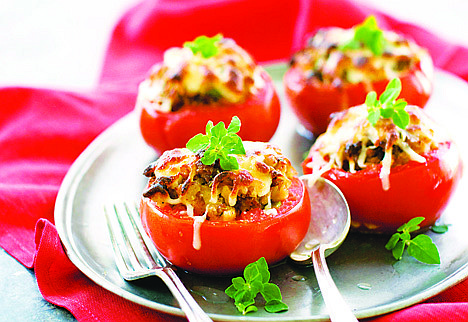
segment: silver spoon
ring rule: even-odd
[[[326,263],[325,258],[337,249],[342,243],[346,237],[349,231],[351,219],[348,205],[342,193],[334,184],[327,180],[322,178],[317,178],[311,175],[305,175],[300,177],[307,189],[310,197],[312,209],[310,226],[306,236],[303,241],[298,247],[289,257],[297,263],[307,265],[313,263],[315,273],[322,295],[330,316],[331,321],[335,322],[350,321],[358,321],[338,290],[330,274]]]

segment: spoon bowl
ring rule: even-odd
[[[320,246],[325,249],[325,256],[332,254],[344,241],[349,231],[351,220],[349,208],[345,198],[336,185],[329,181],[320,177],[318,179],[310,175],[304,175],[299,178],[305,185],[310,197],[311,203],[311,220],[308,231],[302,242],[289,257],[296,263],[302,265],[308,265],[312,264],[312,259],[311,255],[313,250]]]
[[[356,318],[347,304],[341,295],[331,276],[326,263],[325,258],[338,248],[343,242],[349,231],[351,220],[350,212],[346,200],[341,192],[334,184],[327,180],[311,175],[305,175],[300,177],[304,184],[309,194],[311,203],[311,219],[308,231],[303,241],[290,256],[293,261],[302,265],[308,265],[312,263],[319,286],[332,322],[342,322],[346,321],[357,322]]]

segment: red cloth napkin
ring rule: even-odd
[[[423,29],[347,0],[330,1],[324,0],[306,1],[294,0],[271,1],[223,0],[200,0],[158,1],[146,0],[126,13],[114,30],[103,67],[100,84],[96,90],[83,93],[27,88],[0,88],[0,100],[3,106],[0,117],[0,246],[27,267],[34,267],[39,288],[45,299],[67,309],[80,320],[117,321],[124,315],[136,321],[178,321],[182,319],[154,311],[127,301],[101,288],[85,277],[68,259],[63,250],[53,223],[53,211],[56,195],[62,180],[71,164],[85,147],[103,130],[133,108],[138,84],[156,61],[160,60],[165,49],[180,44],[201,34],[213,35],[219,32],[233,38],[260,62],[288,59],[293,52],[301,47],[307,34],[320,27],[333,25],[349,27],[358,23],[370,14],[375,14],[382,27],[405,33],[430,50],[436,66],[468,80],[468,49],[448,42]],[[468,320],[468,281],[464,281],[424,303],[393,313],[372,319],[376,321],[457,321]]]

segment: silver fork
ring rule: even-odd
[[[178,302],[182,310],[189,321],[212,321],[206,313],[204,312],[185,287],[173,269],[167,265],[165,261],[156,249],[143,228],[139,217],[139,213],[137,207],[129,207],[126,203],[118,206],[104,207],[109,233],[113,248],[117,267],[121,275],[125,280],[130,281],[150,276],[157,276],[163,280]]]

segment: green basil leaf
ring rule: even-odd
[[[235,145],[237,141],[236,141],[235,137],[236,137],[235,133],[233,136],[231,133],[228,133],[224,136],[223,136],[219,142],[219,144],[222,148],[223,151],[227,151],[231,148],[230,147]]]
[[[245,280],[241,277],[234,277],[232,280],[232,285],[237,289],[241,289],[243,288],[245,284]]]
[[[419,229],[419,224],[420,224],[424,221],[425,217],[415,217],[413,218],[406,223],[407,227],[417,227],[417,229],[412,230],[409,232]]]
[[[361,24],[356,26],[353,40],[361,43],[365,46],[371,50],[374,55],[379,56],[383,54],[386,44],[386,42],[383,31],[378,28],[376,20],[374,16],[370,16]]]
[[[193,41],[189,42],[185,42],[183,46],[190,49],[194,54],[200,53],[204,58],[209,58],[216,55],[219,51],[217,43],[223,36],[219,34],[213,37],[208,37],[203,35],[198,37]]]
[[[230,297],[234,299],[236,294],[238,291],[238,290],[234,284],[231,284],[227,289],[226,287],[225,294]]]
[[[239,312],[240,312],[245,315],[246,314],[249,312],[253,312],[257,310],[253,308],[251,308],[249,309],[250,306],[254,306],[255,302],[255,300],[253,299],[248,299],[250,300],[236,301],[235,300],[235,304]]]
[[[372,109],[370,110],[369,110],[367,119],[374,127],[380,117],[380,109]]]
[[[404,242],[400,240],[395,246],[392,250],[392,254],[395,259],[400,260],[402,257],[404,251],[405,245],[405,243]]]
[[[441,234],[446,233],[448,230],[450,225],[446,224],[438,224],[440,225],[435,225],[431,227],[431,230],[436,233]]]
[[[377,99],[377,95],[375,91],[372,91],[368,93],[365,100],[365,103],[367,107],[371,108],[376,106]]]
[[[217,154],[216,151],[210,148],[204,152],[204,153],[201,159],[202,163],[206,165],[211,165],[215,162],[217,158]]]
[[[281,292],[279,288],[276,284],[271,283],[267,283],[263,285],[263,289],[261,293],[266,302],[268,302],[274,300],[282,300],[282,297]]]
[[[437,247],[429,236],[422,234],[412,239],[408,247],[408,254],[410,255],[419,261],[429,264],[440,264],[440,258],[439,253]]]
[[[386,45],[386,41],[384,35],[382,31],[377,31],[379,32],[374,33],[374,36],[370,46],[371,51],[377,56],[381,56],[384,53]]]
[[[403,99],[398,99],[393,106],[394,109],[399,110],[405,110],[403,109],[407,106],[407,102]]]
[[[255,262],[246,266],[246,267],[244,270],[244,278],[247,283],[251,283],[253,281],[257,279],[260,279],[261,281],[261,276],[258,270],[258,268]]]
[[[249,297],[247,296],[248,290],[247,290],[241,289],[243,290],[239,290],[234,294],[234,298],[235,302],[241,303],[242,302],[247,301]]]
[[[382,105],[386,105],[393,102],[395,100],[396,100],[399,95],[401,91],[401,82],[399,78],[393,78],[388,84],[385,90],[381,95],[379,99],[379,100]]]
[[[406,128],[409,124],[410,118],[408,113],[404,110],[395,110],[395,113],[393,113],[392,118],[393,121],[395,125],[396,125],[402,129],[406,129]]]
[[[400,235],[401,240],[404,242],[405,242],[411,239],[411,236],[409,232],[405,230],[406,231],[403,231]]]
[[[392,107],[388,107],[386,108],[382,108],[380,109],[380,113],[383,118],[390,118],[392,117],[394,113],[394,109]]]
[[[419,225],[423,220],[424,222],[425,217],[415,217],[411,219],[406,223],[400,226],[397,230],[399,232],[405,231],[409,232],[412,232],[417,230],[420,228]]]
[[[220,139],[227,134],[227,130],[226,130],[224,122],[220,121],[222,122],[217,123],[211,130],[211,132],[212,136],[217,138]]]
[[[225,148],[227,149],[229,154],[233,154],[244,155],[246,154],[245,148],[242,142],[242,140],[238,135],[232,134],[228,134],[228,137],[229,135],[231,141],[230,145]]]
[[[211,136],[211,131],[214,126],[212,121],[208,121],[206,125],[206,134],[209,136]]]
[[[265,310],[270,313],[276,313],[284,311],[286,311],[289,309],[287,305],[281,301],[279,300],[273,300],[271,301],[266,303],[265,306]]]
[[[394,233],[389,240],[385,246],[385,247],[387,250],[391,250],[395,247],[397,243],[400,239],[400,234],[398,233]]]
[[[225,155],[220,155],[219,160],[220,158],[220,164],[221,168],[227,171],[230,171],[235,170],[239,168],[239,166],[238,162],[236,158],[230,155],[224,156]]]
[[[256,311],[258,309],[254,306],[255,302],[255,298],[260,291],[265,300],[265,310],[272,313],[287,310],[288,308],[286,304],[282,303],[282,298],[281,293],[277,285],[268,282],[270,275],[267,263],[264,257],[263,257],[258,260],[246,266],[243,273],[244,277],[236,277],[232,279],[233,284],[225,290],[226,293],[229,297],[234,298],[236,308],[243,314]]]
[[[230,133],[235,133],[239,132],[241,126],[241,122],[239,118],[236,116],[234,116],[231,121],[228,127],[227,131]]]
[[[377,21],[376,20],[375,16],[371,15],[367,17],[361,25],[364,28],[372,30],[378,29]]]
[[[268,269],[268,265],[265,258],[263,257],[260,258],[260,259],[256,261],[256,264],[258,269],[261,276],[261,279],[263,283],[268,283],[270,279],[270,273]]]
[[[238,160],[231,154],[240,154],[245,155],[246,153],[242,140],[235,132],[239,131],[240,127],[240,119],[234,115],[227,130],[223,121],[213,126],[212,121],[209,121],[206,126],[206,135],[200,134],[195,135],[187,144],[186,147],[194,153],[198,151],[206,150],[201,160],[204,165],[212,165],[218,158],[220,161],[221,168],[225,170],[237,170],[239,167]]]
[[[195,153],[196,152],[200,150],[206,149],[209,145],[210,144],[210,140],[207,135],[200,134],[198,134],[192,138],[187,142],[186,147],[186,148]]]
[[[249,285],[252,292],[252,293],[257,294],[260,292],[262,292],[264,288],[264,284],[262,282],[260,278],[258,278],[250,283],[250,285]]]
[[[245,315],[245,314],[253,312],[257,312],[258,310],[258,308],[254,305],[250,305],[246,307],[242,313]]]

